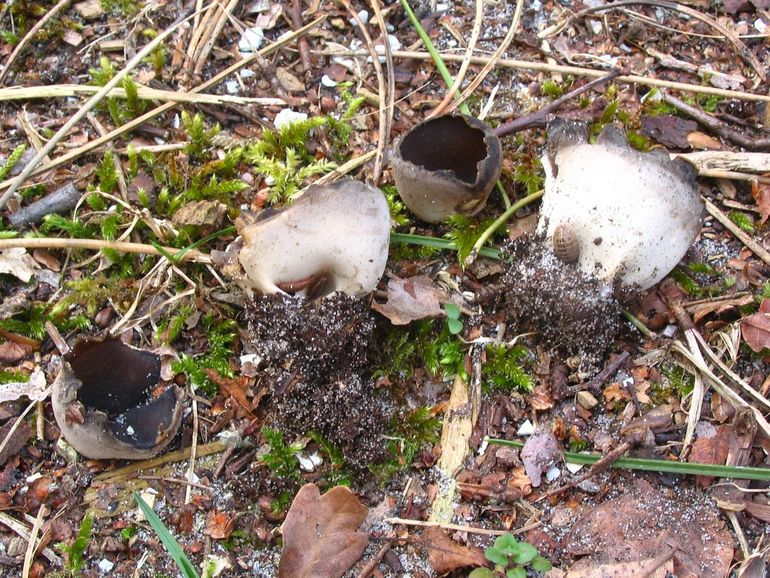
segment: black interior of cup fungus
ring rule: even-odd
[[[77,392],[77,398],[86,408],[99,410],[113,417],[135,407],[145,407],[149,401],[151,391],[160,381],[161,360],[158,355],[130,347],[117,339],[107,339],[103,341],[80,341],[66,357],[76,377],[81,381],[82,385]]]
[[[402,158],[416,165],[421,166],[430,171],[448,170],[453,172],[458,179],[469,184],[475,184],[477,177],[477,164],[488,156],[487,146],[484,140],[484,133],[481,129],[470,126],[463,116],[445,116],[433,119],[415,127],[402,140],[399,146]]]
[[[169,388],[158,397],[148,404],[132,408],[115,418],[110,424],[110,429],[116,438],[139,449],[149,449],[155,447],[158,443],[158,433],[167,430],[172,421],[177,403],[175,388]]]

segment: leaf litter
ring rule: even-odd
[[[155,509],[199,569],[212,552],[222,575],[275,576],[296,554],[278,556],[275,527],[285,517],[283,542],[337,566],[319,575],[462,575],[489,562],[479,555],[492,541],[476,531],[524,530],[524,538],[564,569],[569,576],[638,575],[669,570],[681,575],[726,576],[733,560],[748,568],[770,514],[764,494],[724,495],[690,479],[659,473],[598,472],[567,492],[539,501],[553,486],[572,479],[566,468],[549,468],[564,449],[606,451],[632,439],[636,456],[725,464],[738,454],[750,465],[766,464],[767,441],[762,434],[724,450],[741,431],[739,394],[715,386],[708,367],[745,393],[707,354],[703,363],[671,354],[671,340],[694,323],[714,353],[762,397],[767,395],[767,268],[759,259],[766,240],[767,184],[762,173],[731,164],[725,173],[702,173],[701,191],[734,227],[709,216],[684,260],[671,275],[680,289],[676,299],[657,290],[606,298],[572,269],[537,252],[523,257],[524,239],[514,244],[503,264],[480,261],[465,272],[450,254],[391,247],[388,284],[379,283],[374,316],[367,297],[304,303],[284,295],[244,300],[212,271],[171,260],[151,277],[143,277],[157,262],[106,251],[100,262],[105,286],[87,285],[95,273],[85,253],[67,247],[67,237],[130,238],[151,244],[187,246],[228,225],[241,209],[262,210],[276,183],[235,158],[228,146],[194,148],[205,133],[182,130],[170,115],[141,125],[124,142],[113,140],[121,174],[112,185],[102,153],[77,153],[78,161],[50,169],[41,185],[7,202],[10,215],[75,179],[115,197],[100,205],[95,196],[43,224],[35,233],[63,237],[44,250],[4,249],[2,337],[5,400],[0,403],[0,502],[3,506],[0,574],[41,576],[57,569],[47,543],[72,547],[87,505],[100,512],[81,576],[176,573],[155,534],[132,515],[131,491],[155,488]],[[763,42],[748,37],[731,46],[709,36],[715,27],[709,19],[683,19],[665,5],[563,19],[555,5],[536,3],[524,10],[522,43],[512,45],[477,95],[489,105],[491,122],[543,104],[579,80],[579,72],[525,68],[510,74],[506,58],[543,61],[536,44],[557,62],[614,64],[659,80],[768,92],[752,83],[751,59],[766,57]],[[125,341],[164,348],[164,380],[186,385],[192,398],[180,433],[160,461],[121,467],[119,463],[79,459],[60,437],[41,389],[59,369],[51,341],[104,331],[120,319]],[[342,158],[327,125],[301,137],[305,162],[355,159],[371,149],[378,132],[372,66],[360,54],[324,55],[323,50],[361,46],[347,11],[334,6],[298,48],[313,68],[283,49],[211,91],[280,100],[286,104],[189,105],[233,135],[260,136],[261,126],[289,113],[352,115]],[[82,82],[106,55],[119,70],[136,40],[130,35],[96,43],[84,57],[70,43],[92,41],[132,21],[150,35],[182,13],[174,3],[157,8],[151,25],[133,3],[104,3],[86,13],[84,2],[14,56],[12,47],[40,16],[22,2],[3,8],[0,20],[20,26],[0,39],[0,74],[25,87]],[[686,123],[670,100],[644,88],[644,79],[589,95],[565,114],[591,122],[596,135],[607,121],[620,122],[639,148],[659,144],[686,157],[692,147],[738,148],[727,127],[746,134],[741,147],[763,149],[763,111],[730,93],[695,93],[689,101],[705,113]],[[298,28],[318,15],[309,7],[264,2],[208,13],[141,64],[135,79],[188,89],[220,71],[241,40],[242,30],[225,22],[231,9],[269,47],[288,27],[281,13]],[[443,449],[428,433],[433,416],[441,416],[455,373],[479,387],[469,454],[456,476],[453,526],[420,532],[409,524],[427,520],[435,497],[451,485],[433,469]],[[407,132],[446,94],[430,64],[400,57],[394,59],[393,137]],[[6,99],[0,106],[0,157],[5,159],[36,130],[45,132],[78,109],[76,102],[41,98],[24,105]],[[504,140],[503,186],[511,197],[538,187],[537,156],[544,142],[539,132]],[[464,45],[474,8],[438,5],[434,11],[416,7],[432,39],[444,50]],[[504,379],[484,378],[492,362],[524,343],[535,393],[499,388]],[[74,148],[130,118],[120,109],[140,110],[128,84],[123,102],[109,98],[68,143]],[[719,17],[736,34],[745,36],[768,25],[763,5],[732,2]],[[508,30],[515,6],[485,7],[480,49],[491,53]],[[485,435],[514,439],[527,418],[541,426],[522,452],[485,444]],[[456,225],[425,225],[413,219],[400,231],[473,243]],[[692,390],[702,402],[689,456],[678,452]],[[407,46],[417,39],[398,6],[385,9],[391,35]],[[318,541],[310,522],[333,526],[346,507],[358,512],[335,539]],[[45,518],[38,556],[24,569],[27,533],[36,514]],[[600,381],[594,376],[619,349],[633,354]],[[641,335],[622,320],[622,307],[657,333]],[[494,193],[479,222],[505,211],[505,202]],[[206,254],[234,240],[226,231],[201,244]],[[307,486],[291,501],[304,482],[314,482],[310,511],[298,514]],[[494,355],[466,356],[466,342],[498,349]],[[361,528],[363,503],[375,507],[380,519]],[[727,55],[742,44],[754,55],[744,61]],[[346,540],[357,545],[343,560],[333,556]],[[443,319],[447,298],[465,315]],[[181,295],[174,283],[186,277],[195,293]],[[295,472],[281,482],[267,463]],[[332,486],[344,478],[359,495]],[[736,230],[757,242],[745,250]],[[373,169],[365,166],[353,175],[363,182]],[[213,58],[200,58],[199,46],[211,46]],[[191,374],[190,359],[210,364]],[[240,332],[216,323],[236,319]],[[345,497],[319,508],[328,495]],[[393,183],[387,169],[379,186]],[[533,216],[529,206],[515,217]],[[272,437],[263,426],[281,428]]]

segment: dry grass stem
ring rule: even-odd
[[[714,19],[683,4],[659,0],[619,0],[609,5],[605,5],[586,8],[578,12],[569,14],[564,21],[548,28],[539,34],[539,38],[546,38],[557,34],[572,22],[585,16],[594,13],[617,9],[627,6],[640,5],[654,6],[680,12],[691,18],[699,20],[716,30],[730,42],[739,54],[755,71],[760,78],[764,81],[767,77],[763,66],[756,57],[740,39],[724,25]]]
[[[81,107],[57,132],[25,167],[7,190],[0,197],[0,209],[2,209],[10,196],[26,179],[38,165],[85,115],[90,111],[118,84],[147,56],[164,40],[186,21],[193,17],[190,15],[178,21],[163,32],[146,45],[103,87],[86,102]]]
[[[493,530],[449,523],[443,523],[410,519],[405,519],[397,517],[384,518],[382,521],[389,524],[422,527],[438,527],[449,530],[465,532],[482,535],[498,536],[510,533],[514,535],[522,534],[538,527],[542,526],[542,522],[537,522],[523,526],[521,528],[509,530]]]
[[[484,65],[482,69],[462,93],[448,109],[449,112],[453,111],[469,97],[477,88],[486,77],[495,67],[502,56],[508,48],[514,37],[519,24],[524,2],[523,0],[517,0],[516,6],[511,24],[505,37],[493,54]]]
[[[0,71],[0,85],[2,85],[7,75],[10,71],[15,61],[22,52],[26,46],[47,23],[56,16],[61,11],[70,4],[70,0],[60,0],[57,4],[45,13],[42,17],[25,35],[18,44],[7,60],[2,71]]]
[[[83,155],[124,134],[171,109],[175,106],[176,102],[168,102],[140,116],[117,128],[106,135],[93,140],[79,148],[58,157],[45,167],[33,167],[24,178],[57,167]],[[256,54],[247,57],[232,65],[210,79],[190,91],[194,94],[203,91],[220,83],[225,78],[261,57],[265,57],[290,43],[299,36],[314,28],[325,20],[326,16],[322,16],[301,29],[284,35],[270,45],[265,47]],[[0,183],[0,190],[11,187],[19,181],[18,177],[14,177]],[[9,196],[7,190],[3,197]]]
[[[385,151],[389,143],[393,118],[395,101],[395,72],[393,58],[387,31],[386,23],[381,9],[379,0],[371,0],[372,8],[383,39],[385,56],[386,79],[387,83],[385,94],[384,110],[380,111],[381,119],[384,111],[385,123],[382,129],[383,137],[378,147],[384,160]],[[382,99],[379,104],[382,106]]]
[[[471,62],[471,57],[475,49],[481,30],[483,19],[484,0],[475,0],[475,10],[473,26],[470,39],[467,47],[459,70],[450,88],[439,105],[430,113],[429,117],[437,116],[444,113],[446,109],[459,90],[465,77],[468,68]]]
[[[95,250],[110,249],[127,253],[136,253],[163,256],[163,251],[175,256],[181,249],[170,247],[162,247],[158,248],[152,245],[139,243],[110,241],[95,239],[53,238],[16,238],[12,239],[0,239],[0,250],[22,247],[29,249],[80,249]],[[211,262],[210,255],[191,249],[179,256],[180,260],[207,264]]]
[[[30,573],[34,559],[38,544],[38,535],[44,518],[47,513],[47,508],[45,504],[41,504],[31,531],[30,533],[23,563],[22,578],[29,578]]]
[[[618,82],[662,88],[667,88],[695,94],[713,95],[731,99],[759,102],[770,102],[770,95],[756,94],[743,91],[737,91],[680,82],[669,81],[637,75],[623,75],[616,77]],[[574,66],[560,65],[513,59],[499,59],[494,66],[505,68],[540,71],[552,73],[569,74],[576,76],[598,78],[605,75],[607,71]],[[430,53],[419,51],[393,51],[394,58],[400,58],[422,60],[431,60]],[[365,54],[360,51],[338,50],[322,50],[319,54],[346,56],[361,56]],[[461,62],[464,56],[446,53],[441,55],[444,61]],[[473,63],[483,64],[491,61],[490,57],[480,56],[475,56],[471,59]]]
[[[4,512],[0,512],[0,524],[2,524],[9,528],[23,539],[28,542],[30,541],[30,531],[26,524],[9,515]],[[42,550],[42,554],[53,564],[58,567],[63,566],[63,561],[54,551],[47,547]]]
[[[388,115],[387,102],[387,87],[383,70],[372,38],[359,14],[350,4],[348,0],[339,0],[355,21],[358,29],[364,38],[369,54],[373,64],[378,84],[379,128],[379,137],[376,152],[374,173],[372,179],[376,185],[382,173],[384,161],[384,153],[387,146],[387,121]],[[383,30],[383,47],[387,52],[391,52],[387,36],[387,30]]]
[[[717,207],[707,199],[704,200],[707,211],[732,233],[748,248],[758,257],[770,266],[770,253],[737,225]]]
[[[280,98],[256,98],[222,95],[163,90],[137,85],[138,98],[142,100],[152,100],[162,102],[220,105],[225,103],[241,105],[253,104],[262,106],[279,105],[285,105],[286,101]],[[98,86],[64,84],[60,85],[20,87],[14,86],[0,89],[0,101],[18,101],[53,98],[61,98],[95,94],[100,90]],[[108,93],[108,97],[126,98],[126,93],[123,88],[115,87]]]

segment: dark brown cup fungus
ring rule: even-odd
[[[502,164],[502,154],[500,142],[492,129],[476,118],[464,115],[448,115],[429,119],[419,124],[402,137],[396,146],[392,163],[396,186],[400,196],[409,209],[422,220],[433,223],[442,221],[454,214],[474,215],[482,209],[500,175]]]
[[[109,338],[104,340],[85,340],[78,343],[71,352],[64,356],[62,368],[53,385],[52,400],[54,414],[63,436],[81,455],[93,459],[146,459],[158,454],[174,437],[181,422],[183,391],[172,385],[154,400],[150,396],[160,380],[161,361],[158,355],[129,346],[117,339]]]

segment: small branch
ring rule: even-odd
[[[704,199],[706,208],[708,212],[750,249],[753,253],[767,264],[770,265],[770,253],[733,222],[721,210],[708,200]]]
[[[493,530],[455,524],[406,519],[395,517],[383,519],[383,522],[395,525],[397,524],[401,525],[423,527],[439,527],[444,529],[471,533],[475,534],[497,536],[508,534],[518,535],[541,526],[543,522],[537,522],[512,530]]]
[[[16,230],[20,230],[25,228],[32,224],[37,224],[41,222],[45,216],[55,213],[64,213],[74,209],[82,194],[72,183],[69,183],[40,199],[22,208],[8,217],[9,224]]]
[[[16,47],[6,62],[2,71],[0,71],[0,85],[2,85],[13,64],[18,57],[27,45],[43,27],[70,3],[70,0],[60,0],[54,7],[47,11],[41,19],[29,30]]]
[[[567,387],[568,395],[572,395],[582,390],[588,390],[595,393],[599,391],[605,382],[617,372],[630,356],[630,352],[624,351],[619,354],[603,369],[590,381],[573,386]]]
[[[312,71],[313,67],[309,52],[309,46],[305,36],[301,36],[298,40],[298,48],[304,71],[306,74]],[[293,27],[297,30],[302,29],[302,12],[300,2],[300,0],[292,0],[289,9],[289,13]]]
[[[663,101],[673,106],[678,110],[725,139],[733,142],[743,147],[750,149],[760,149],[770,147],[770,138],[751,138],[738,131],[731,128],[724,122],[701,110],[665,92],[661,92],[661,97]]]
[[[368,578],[377,567],[384,556],[391,549],[391,542],[386,542],[361,570],[356,578]]]
[[[605,84],[621,76],[622,70],[616,69],[606,75],[596,79],[582,86],[570,91],[537,111],[504,124],[495,129],[495,134],[501,138],[528,129],[545,127],[547,122],[547,116],[555,112],[564,104],[588,91]]]
[[[0,239],[0,250],[22,247],[28,249],[42,248],[47,249],[81,249],[94,250],[111,249],[120,252],[146,254],[164,256],[164,252],[182,261],[191,261],[199,263],[210,264],[211,260],[209,255],[194,249],[185,250],[172,247],[157,247],[147,244],[89,239],[57,238],[16,238],[14,239]]]

